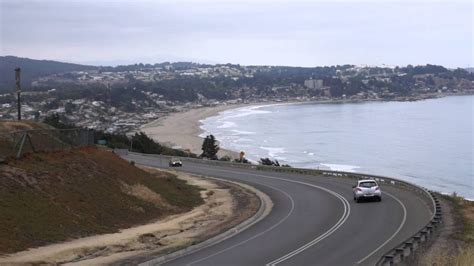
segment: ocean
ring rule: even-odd
[[[374,102],[331,104],[306,103],[302,104],[282,104],[245,107],[224,111],[215,116],[202,120],[203,135],[212,134],[218,139],[222,148],[239,152],[244,151],[247,159],[256,162],[261,158],[270,158],[295,167],[329,169],[383,175],[403,179],[443,193],[456,193],[470,199],[474,199],[474,176],[473,172],[474,136],[473,128],[474,120],[474,96],[454,96],[413,102]]]

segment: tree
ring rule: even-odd
[[[155,142],[152,138],[148,137],[145,133],[141,132],[137,133],[134,133],[136,134],[132,137],[133,145],[133,151],[137,151],[142,153],[153,154],[161,154],[163,150],[163,148],[159,143]]]
[[[56,113],[46,117],[43,121],[43,123],[47,124],[54,127],[58,129],[70,129],[75,128],[77,127],[73,124],[64,123],[61,121],[61,117]]]
[[[278,160],[273,161],[269,158],[261,158],[259,163],[262,165],[273,166],[280,166],[279,162],[278,161]]]
[[[201,155],[201,157],[208,158],[213,160],[217,159],[217,152],[219,151],[219,147],[215,138],[212,134],[207,136],[206,137],[203,142],[202,147],[203,152]]]
[[[280,162],[279,164],[278,160],[273,161],[269,158],[261,158],[259,162],[262,165],[270,166],[285,167],[291,167],[290,165],[286,164],[280,165]]]
[[[222,157],[218,160],[223,161],[228,161],[228,162],[232,161],[232,158],[230,156],[226,155]]]

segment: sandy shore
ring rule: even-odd
[[[224,105],[213,107],[205,107],[182,112],[172,113],[142,127],[141,131],[145,132],[149,136],[153,138],[153,139],[170,147],[177,146],[183,149],[188,149],[192,152],[198,155],[202,153],[201,146],[204,139],[198,136],[203,133],[200,120],[216,115],[223,111],[250,105],[240,104],[242,105]],[[218,154],[219,157],[227,155],[237,159],[239,156],[238,152],[221,149]]]

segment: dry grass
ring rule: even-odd
[[[455,255],[441,254],[431,259],[426,265],[437,265],[442,266],[446,265],[453,266],[470,266],[474,265],[474,247],[470,246],[471,247],[462,248],[457,251]]]
[[[173,209],[174,207],[170,204],[162,197],[157,193],[153,191],[145,185],[141,184],[129,185],[122,182],[122,188],[125,193],[133,196],[140,199],[153,204],[158,207],[164,207],[169,209]]]
[[[470,266],[474,265],[474,202],[466,200],[454,194],[450,196],[444,196],[445,199],[451,202],[455,212],[456,218],[460,224],[460,228],[456,231],[452,237],[456,240],[458,240],[462,243],[461,247],[452,254],[444,253],[446,254],[440,254],[429,262],[429,265],[442,265],[465,266]]]
[[[452,202],[455,210],[461,221],[462,227],[460,231],[456,233],[455,238],[461,240],[469,246],[474,246],[474,202],[465,200],[465,199],[454,194],[455,195],[444,197]]]
[[[96,234],[116,232],[120,229],[146,223],[161,217],[190,210],[194,207],[203,203],[199,188],[192,186],[168,173],[159,172],[149,173],[138,168],[110,152],[92,147],[58,152],[29,154],[20,160],[9,160],[7,165],[0,165],[0,253],[9,253],[47,244]]]
[[[22,121],[0,120],[0,133],[8,133],[21,130],[40,129],[50,129],[53,128],[43,123],[39,123],[31,121]]]

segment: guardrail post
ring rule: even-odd
[[[426,227],[429,233],[429,235],[433,235],[432,234],[434,230],[433,231],[433,226],[431,225],[429,225]]]
[[[417,248],[421,245],[422,239],[422,237],[420,236],[414,236],[413,239],[414,239],[416,244],[417,244]]]
[[[413,242],[407,242],[405,244],[408,248],[411,255],[414,251],[414,247]]]
[[[402,248],[396,248],[395,250],[397,255],[398,253],[400,256],[400,260],[403,261],[404,259],[404,249]]]
[[[422,237],[423,242],[426,242],[428,238],[428,232],[423,230],[420,232],[420,233]]]
[[[392,255],[385,255],[384,257],[385,259],[388,263],[388,265],[393,265],[394,263],[394,256]]]

